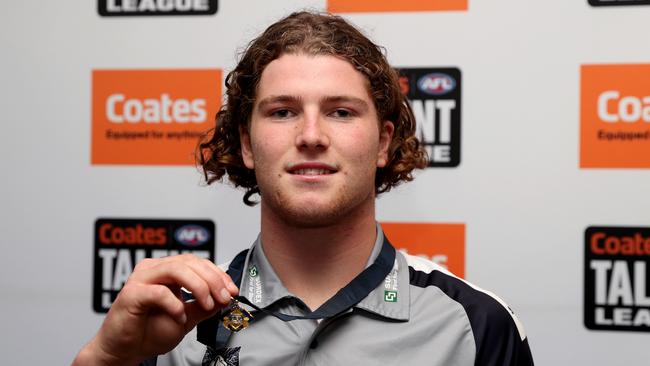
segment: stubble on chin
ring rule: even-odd
[[[331,226],[342,220],[363,203],[369,197],[351,197],[347,192],[346,187],[341,187],[332,197],[329,202],[300,202],[287,196],[287,192],[280,190],[273,191],[269,194],[261,194],[262,198],[262,203],[278,217],[285,224],[299,228],[314,228]]]

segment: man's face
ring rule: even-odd
[[[374,209],[374,181],[377,168],[387,164],[387,151],[393,132],[393,124],[387,121],[379,122],[376,109],[368,91],[368,81],[349,62],[332,56],[296,54],[284,54],[266,67],[261,75],[248,133],[242,129],[242,153],[245,164],[249,169],[254,169],[261,193],[263,210],[269,210],[289,224],[305,227],[328,225],[360,210]]]

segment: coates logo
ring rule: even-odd
[[[460,277],[464,277],[465,273],[465,224],[433,223],[406,223],[384,222],[380,224],[386,236],[395,247],[395,248],[408,254],[425,258],[438,264]]]
[[[461,73],[460,69],[452,67],[446,68],[401,68],[397,70],[400,75],[399,79],[401,91],[406,95],[416,120],[416,135],[428,153],[429,161],[428,167],[455,167],[460,164],[461,146]]]
[[[216,14],[218,7],[218,0],[98,0],[97,6],[98,12],[101,16],[160,16],[171,15],[207,15]]]
[[[589,4],[593,6],[616,6],[637,5],[650,5],[650,0],[589,0]]]
[[[417,85],[420,90],[425,93],[431,95],[443,95],[448,93],[454,90],[456,86],[456,81],[451,76],[441,73],[432,73],[422,77],[417,81]]]
[[[650,64],[632,64],[628,65],[582,65],[581,70],[581,121],[580,166],[584,168],[650,168]]]
[[[210,238],[209,231],[202,227],[197,225],[186,225],[181,227],[176,230],[174,236],[177,241],[182,244],[189,247],[195,247],[200,246],[206,243]]]
[[[585,248],[584,323],[587,328],[597,330],[630,331],[650,332],[650,291],[648,285],[650,258],[650,227],[588,227],[585,232]]]
[[[92,140],[91,159],[92,164],[139,164],[162,165],[194,165],[193,153],[200,136],[212,127],[212,118],[219,108],[221,75],[221,71],[217,69],[205,70],[93,70]]]
[[[468,0],[403,0],[399,1],[389,0],[357,0],[353,1],[347,0],[327,0],[327,10],[330,12],[347,13],[352,12],[408,12],[431,11],[466,11],[468,8]]]
[[[167,234],[165,227],[146,227],[141,223],[136,223],[132,225],[117,225],[109,221],[103,222],[100,220],[98,224],[98,239],[101,244],[108,245],[146,245],[151,246],[164,245],[167,241]]]

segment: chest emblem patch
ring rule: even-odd
[[[202,362],[202,366],[239,366],[239,353],[241,347],[225,348],[218,350],[208,347]]]

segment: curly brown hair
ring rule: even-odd
[[[348,61],[367,78],[379,121],[392,121],[395,127],[393,137],[389,147],[389,160],[385,167],[376,169],[375,190],[377,194],[385,192],[402,182],[413,180],[412,171],[416,168],[425,168],[428,156],[415,135],[416,121],[405,96],[401,91],[397,73],[388,63],[384,54],[384,49],[376,45],[343,18],[329,14],[302,11],[292,14],[268,27],[260,36],[250,42],[235,69],[228,74],[225,81],[226,101],[216,116],[216,126],[205,134],[197,147],[197,163],[203,170],[207,185],[220,180],[226,175],[235,186],[245,188],[244,202],[249,206],[257,203],[250,198],[259,191],[254,171],[247,168],[243,162],[240,143],[240,127],[248,128],[256,96],[257,87],[263,71],[268,64],[284,54],[332,55]]]

